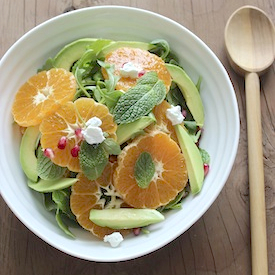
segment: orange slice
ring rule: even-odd
[[[80,98],[73,102],[68,102],[60,107],[57,111],[44,119],[40,125],[41,139],[41,143],[43,150],[48,149],[52,150],[53,154],[52,162],[63,167],[68,167],[69,170],[76,172],[80,172],[81,170],[78,156],[73,154],[72,151],[80,145],[82,141],[82,137],[78,133],[85,127],[85,123],[92,117],[97,117],[102,121],[101,130],[107,133],[109,137],[116,139],[116,133],[117,126],[113,119],[113,117],[109,112],[108,108],[104,105],[96,102],[92,99],[88,98]],[[65,139],[65,148],[60,149],[59,147],[61,139]]]
[[[122,47],[106,55],[105,60],[106,63],[113,64],[115,65],[115,69],[114,74],[120,77],[120,70],[126,62],[131,62],[136,68],[141,68],[144,73],[151,71],[157,72],[159,79],[163,80],[168,92],[171,84],[171,77],[168,71],[165,66],[165,62],[158,56],[147,51],[138,48]],[[129,77],[121,77],[116,86],[116,89],[126,91],[130,88],[136,85],[137,80]],[[105,70],[102,71],[103,75],[106,80],[108,78],[107,74]]]
[[[178,142],[175,129],[170,120],[167,118],[166,113],[167,109],[171,108],[171,106],[165,99],[162,103],[154,107],[154,108],[152,111],[156,119],[156,123],[154,124],[152,124],[146,128],[146,131],[153,131],[158,130],[170,135],[171,138],[178,143]]]
[[[12,108],[12,113],[15,121],[21,126],[27,127],[37,125],[47,116],[57,110],[59,106],[73,99],[76,91],[76,81],[73,74],[63,69],[52,69],[48,71],[43,71],[29,78],[29,80],[20,87],[15,97]]]
[[[188,179],[185,160],[177,143],[170,138],[167,134],[157,131],[138,138],[124,148],[122,152],[118,157],[118,166],[114,175],[114,185],[117,191],[121,194],[124,201],[131,206],[135,208],[151,208],[155,209],[163,205],[165,205],[175,198],[178,193],[185,187]],[[136,161],[142,152],[148,152],[151,156],[155,165],[155,173],[148,187],[144,188],[139,187],[134,176],[134,169]]]
[[[129,234],[130,230],[115,230],[110,228],[104,227],[99,226],[93,223],[89,218],[89,214],[91,209],[117,208],[123,205],[123,201],[121,199],[117,199],[118,193],[114,190],[113,181],[113,173],[115,168],[115,164],[109,163],[106,167],[103,173],[97,180],[93,181],[88,180],[82,173],[77,175],[78,181],[72,186],[72,190],[70,200],[70,207],[78,222],[83,228],[89,231],[96,236],[101,239],[106,235],[119,231],[123,235]],[[106,200],[103,195],[104,192],[106,197],[106,195],[110,195],[110,202],[106,206]]]

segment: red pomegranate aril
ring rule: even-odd
[[[208,174],[209,170],[209,164],[204,163],[204,176],[206,176]]]
[[[52,149],[51,148],[47,148],[43,150],[43,152],[44,156],[45,156],[51,159],[54,158],[54,153]]]
[[[67,138],[64,136],[62,136],[59,141],[57,147],[62,150],[65,149],[67,142]]]
[[[79,128],[75,130],[75,134],[77,138],[78,137],[81,141],[83,138],[82,129],[80,128]]]
[[[146,72],[143,70],[141,70],[138,74],[138,78],[142,77]]]
[[[80,150],[80,146],[79,145],[75,145],[71,150],[71,153],[72,157],[78,157],[78,155]]]
[[[134,228],[133,230],[133,234],[136,236],[140,235],[141,231],[141,228]]]

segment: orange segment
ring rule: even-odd
[[[154,108],[152,111],[156,119],[156,123],[154,124],[152,124],[146,128],[146,131],[151,131],[158,130],[170,135],[171,138],[178,143],[177,137],[176,134],[174,127],[169,119],[167,118],[166,113],[167,109],[171,108],[171,106],[165,99],[162,103],[154,107]]]
[[[89,216],[90,210],[94,208],[99,209],[111,207],[115,205],[113,201],[116,200],[116,207],[118,207],[124,202],[120,199],[116,199],[115,195],[119,196],[115,191],[113,185],[113,173],[115,168],[115,164],[109,163],[106,167],[101,177],[94,181],[89,180],[81,173],[76,177],[80,180],[72,186],[72,191],[70,199],[70,203],[71,209],[75,216],[79,224],[85,229],[89,231],[99,238],[103,239],[105,235],[111,234],[116,231],[120,231],[124,235],[128,234],[131,231],[127,230],[115,230],[110,228],[104,227],[99,226],[90,221]],[[103,191],[101,190],[105,190],[105,194],[112,194],[111,199],[111,203],[105,205],[106,200],[102,197]]]
[[[12,108],[12,113],[15,121],[21,126],[27,127],[40,124],[43,119],[44,118],[58,109],[60,105],[72,100],[76,91],[76,81],[73,74],[63,69],[52,69],[48,71],[43,71],[33,76],[25,83],[20,87],[15,97]]]
[[[140,49],[138,48],[122,47],[110,53],[105,57],[105,62],[111,64],[115,64],[115,70],[114,74],[120,76],[120,70],[126,62],[132,62],[135,67],[140,68],[146,72],[153,71],[157,72],[159,79],[163,80],[168,92],[171,84],[171,78],[169,73],[165,66],[164,61],[160,57],[145,50]],[[136,80],[128,77],[121,77],[116,86],[116,89],[126,91],[130,88],[136,85]],[[103,75],[106,80],[108,78],[107,74],[105,70],[103,70]]]
[[[188,179],[185,160],[177,143],[170,138],[167,134],[157,131],[138,138],[124,148],[122,152],[118,157],[118,166],[114,175],[114,185],[117,191],[121,194],[124,201],[131,206],[135,208],[157,208],[168,203],[175,198],[178,193],[185,187]],[[140,188],[137,183],[134,176],[134,169],[136,161],[142,152],[148,152],[151,156],[155,165],[155,174],[148,187],[146,188]]]
[[[88,98],[80,98],[73,102],[68,102],[60,107],[57,111],[44,119],[40,125],[41,139],[41,144],[43,149],[49,148],[53,150],[54,154],[52,161],[56,164],[63,167],[68,167],[69,170],[76,172],[81,172],[79,158],[72,156],[71,151],[76,145],[80,145],[82,141],[81,137],[78,136],[75,131],[85,127],[85,123],[91,118],[97,116],[102,122],[101,129],[109,135],[109,137],[116,139],[116,133],[117,126],[113,119],[113,117],[109,112],[108,108],[104,105],[96,102],[92,99]],[[66,146],[63,150],[57,147],[61,137],[66,137],[67,141]]]

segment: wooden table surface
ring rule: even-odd
[[[225,24],[231,13],[241,6],[249,4],[257,6],[268,13],[275,23],[275,0],[125,0],[0,0],[0,57],[2,57],[8,48],[20,37],[26,32],[38,24],[46,20],[69,10],[90,6],[107,5],[122,5],[142,8],[156,12],[168,17],[180,23],[192,31],[206,43],[215,53],[228,71],[236,92],[240,114],[240,140],[236,160],[232,171],[223,190],[215,202],[199,221],[186,232],[163,248],[146,256],[130,261],[118,263],[98,263],[86,261],[69,256],[57,250],[44,242],[27,229],[15,216],[0,196],[0,275],[51,275],[86,275],[90,274],[135,275],[183,275],[211,275],[215,274],[228,275],[251,275],[248,172],[247,167],[247,147],[245,105],[244,82],[242,78],[236,75],[230,67],[225,54],[223,35]],[[275,275],[275,125],[275,74],[274,65],[261,80],[261,97],[265,178],[269,273]]]

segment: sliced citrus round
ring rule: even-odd
[[[162,132],[156,131],[143,136],[139,137],[124,148],[122,152],[118,157],[118,166],[114,174],[114,185],[117,191],[121,194],[124,201],[131,206],[135,208],[157,208],[168,203],[175,198],[180,191],[185,187],[188,179],[185,160],[177,143],[166,134]],[[135,165],[139,157],[144,151],[150,154],[155,167],[155,172],[149,184],[146,188],[140,187],[135,177]]]
[[[52,69],[48,71],[43,71],[29,78],[29,80],[20,87],[15,97],[12,108],[12,113],[15,121],[21,126],[27,127],[40,124],[43,118],[56,111],[60,105],[72,100],[76,91],[76,81],[73,74],[63,69]]]
[[[154,124],[149,125],[146,129],[146,131],[153,131],[158,130],[166,133],[170,135],[170,136],[174,141],[178,142],[176,134],[176,132],[172,123],[167,117],[166,115],[167,109],[171,108],[171,106],[165,99],[162,103],[154,107],[154,108],[152,111],[156,119],[156,123]]]
[[[117,126],[111,114],[106,106],[97,102],[90,98],[80,98],[73,102],[68,102],[60,107],[56,112],[50,115],[43,120],[40,125],[41,139],[41,145],[44,150],[50,150],[52,154],[52,162],[63,167],[68,167],[69,170],[76,172],[80,172],[81,170],[78,155],[79,147],[83,139],[81,132],[86,127],[86,123],[90,118],[97,117],[102,121],[101,128],[103,132],[107,133],[109,137],[116,139],[116,132]]]
[[[89,218],[89,214],[92,209],[115,208],[123,207],[123,201],[117,197],[120,195],[115,191],[113,184],[113,174],[115,167],[115,163],[109,163],[104,170],[102,174],[97,180],[93,181],[88,179],[80,172],[77,177],[78,181],[72,186],[72,190],[70,198],[70,207],[78,222],[83,228],[89,231],[102,240],[105,236],[117,231],[121,232],[122,235],[126,235],[131,231],[127,230],[117,230],[106,227],[99,226],[92,222]]]
[[[121,76],[120,71],[124,64],[131,62],[135,67],[140,69],[142,73],[141,75],[147,72],[151,71],[155,71],[158,75],[159,79],[163,80],[168,92],[170,88],[171,82],[171,77],[167,69],[166,70],[165,62],[158,56],[145,50],[139,49],[140,48],[121,47],[107,54],[105,58],[105,62],[111,64],[115,65],[115,69],[114,74],[118,76]],[[126,91],[130,88],[136,85],[137,78],[121,77],[117,84],[115,89]],[[103,71],[103,75],[106,80],[109,77],[104,69]]]

